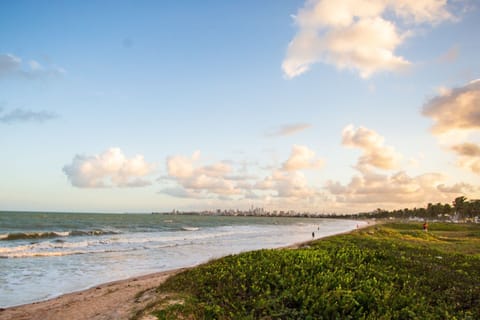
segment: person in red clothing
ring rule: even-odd
[[[423,229],[426,233],[428,230],[428,224],[426,220],[423,225]]]

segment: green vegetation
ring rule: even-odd
[[[150,311],[160,319],[367,319],[480,319],[480,225],[434,224],[430,225],[429,232],[422,231],[421,224],[389,224],[373,226],[367,229],[312,242],[307,246],[297,249],[263,250],[222,258],[174,276],[158,289],[160,302]]]

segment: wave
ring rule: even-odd
[[[61,232],[57,231],[35,232],[24,232],[1,234],[0,237],[0,241],[6,241],[23,240],[36,239],[57,238],[61,237],[78,236],[97,236],[108,235],[119,234],[119,232],[108,230],[90,230],[86,231],[80,230],[69,231]]]
[[[78,251],[53,251],[55,252],[49,251],[51,252],[23,252],[9,253],[1,255],[0,256],[1,259],[18,258],[22,258],[41,257],[54,257],[70,255],[84,254],[88,252]]]
[[[173,243],[171,244],[155,245],[150,248],[142,247],[118,248],[102,248],[96,249],[90,248],[85,248],[82,250],[70,250],[56,251],[52,250],[40,251],[15,250],[19,248],[12,248],[13,250],[0,251],[0,259],[12,259],[27,258],[50,257],[57,257],[74,255],[93,254],[112,253],[125,252],[129,252],[148,249],[163,249],[181,246],[185,245]]]
[[[186,231],[196,231],[200,229],[201,228],[195,227],[182,227],[181,230]]]

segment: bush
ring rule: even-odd
[[[447,318],[474,319],[480,318],[480,260],[478,256],[460,253],[453,253],[445,249],[445,244],[433,235],[425,238],[425,233],[406,229],[403,224],[397,231],[392,225],[334,237],[312,243],[309,248],[274,250],[261,250],[223,258],[187,271],[169,279],[159,290],[176,299],[180,296],[184,298],[182,306],[175,304],[162,307],[157,315],[165,319],[173,315],[196,319],[414,319],[443,319]]]

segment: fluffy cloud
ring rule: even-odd
[[[290,124],[282,126],[268,133],[267,132],[267,136],[285,136],[292,135],[299,132],[307,129],[311,127],[311,124],[305,123],[298,123],[296,124]]]
[[[359,148],[364,152],[358,161],[358,166],[364,166],[366,165],[381,169],[393,169],[397,167],[401,156],[391,147],[384,145],[384,138],[374,131],[364,127],[360,127],[356,130],[353,125],[349,125],[342,131],[342,144],[345,146]]]
[[[427,102],[423,108],[423,115],[431,118],[435,121],[431,131],[435,134],[443,134],[451,131],[466,130],[480,130],[480,78],[462,87],[456,88],[449,90],[444,90],[442,95],[435,97]]]
[[[367,208],[371,208],[377,206],[385,206],[391,208],[397,208],[401,206],[424,206],[426,202],[447,202],[451,201],[452,193],[460,193],[469,192],[476,189],[470,185],[463,183],[456,184],[452,186],[448,186],[443,183],[445,177],[438,173],[428,173],[413,177],[402,171],[390,175],[378,174],[369,170],[361,169],[359,174],[354,176],[347,185],[343,185],[337,181],[328,181],[326,185],[326,189],[335,196],[336,201],[353,206],[360,204]]]
[[[319,159],[315,159],[315,152],[311,150],[305,146],[294,145],[290,156],[288,160],[284,163],[282,167],[284,170],[291,171],[306,169],[317,169],[322,167],[324,162]]]
[[[143,178],[153,172],[155,165],[147,163],[142,155],[137,155],[130,159],[126,158],[119,148],[111,148],[99,155],[90,156],[76,155],[73,159],[71,164],[64,166],[63,171],[67,176],[73,186],[84,188],[124,187],[140,187],[150,185],[150,181]]]
[[[20,109],[15,109],[9,112],[3,113],[1,108],[0,111],[0,123],[6,123],[8,124],[22,122],[42,122],[50,120],[55,118],[58,116],[53,113],[46,111],[35,111]]]
[[[272,196],[282,198],[304,199],[316,196],[319,193],[315,189],[309,186],[306,177],[302,172],[294,171],[274,170],[272,175],[268,176],[263,180],[258,182],[252,189],[274,192],[270,195]]]
[[[10,54],[0,54],[0,77],[5,76],[18,76],[26,78],[35,78],[49,76],[57,76],[65,74],[65,70],[64,69],[54,65],[48,66],[44,66],[35,60],[31,60],[25,63],[23,63],[22,59],[14,55]]]
[[[232,164],[225,162],[219,162],[207,165],[199,165],[200,155],[197,151],[192,157],[176,156],[167,157],[167,167],[168,177],[164,177],[161,181],[168,184],[173,182],[173,186],[166,187],[159,192],[172,196],[184,198],[201,199],[243,200],[248,199],[264,200],[273,198],[278,199],[293,199],[304,200],[308,198],[313,198],[319,193],[316,189],[309,186],[305,175],[297,170],[319,168],[323,161],[315,159],[315,153],[305,146],[293,146],[291,155],[283,164],[281,168],[275,168],[262,179],[248,174],[244,164],[241,169],[236,169]]]
[[[167,167],[169,175],[175,178],[185,178],[189,177],[193,174],[194,170],[194,163],[200,156],[199,150],[193,154],[192,158],[187,158],[183,156],[174,156],[167,158]]]
[[[342,137],[342,144],[346,146],[360,148],[363,152],[359,159],[356,168],[358,174],[354,175],[348,184],[343,184],[338,181],[329,180],[324,187],[334,198],[337,203],[343,204],[343,208],[352,208],[370,210],[375,207],[383,207],[387,209],[392,209],[402,207],[423,206],[428,202],[449,202],[453,194],[463,194],[479,192],[477,187],[461,182],[451,185],[444,184],[446,177],[439,173],[428,173],[412,177],[404,171],[398,171],[390,175],[376,172],[375,169],[391,169],[396,168],[400,157],[393,148],[384,146],[384,138],[374,131],[363,127],[356,129],[350,125],[343,130]],[[480,150],[480,146],[469,144],[455,146],[455,151],[465,155],[476,155]]]
[[[287,78],[293,78],[309,70],[312,64],[319,62],[335,65],[338,69],[352,69],[358,71],[361,77],[366,78],[377,72],[384,71],[395,71],[403,69],[411,63],[405,59],[395,54],[396,50],[412,32],[411,30],[399,31],[397,25],[401,22],[411,25],[430,23],[435,24],[453,17],[446,8],[447,0],[307,0],[304,7],[299,10],[294,20],[299,29],[293,40],[289,44],[282,68]],[[393,21],[393,17],[397,17],[397,21]]]
[[[476,174],[480,174],[480,157],[476,156],[478,157],[461,156],[458,160],[458,165],[461,167],[471,171]]]
[[[168,179],[173,180],[176,186],[163,189],[161,192],[175,197],[192,198],[200,199],[203,198],[215,198],[229,196],[239,196],[244,195],[249,184],[247,182],[250,178],[246,176],[233,175],[233,168],[228,164],[224,162],[218,162],[211,165],[202,166],[197,164],[200,158],[200,152],[196,151],[191,157],[177,156],[172,156],[167,158],[167,163]]]
[[[447,9],[447,0],[390,0],[386,1],[393,9],[397,15],[401,17],[408,22],[413,23],[427,23],[436,24],[446,20],[453,20],[454,18],[452,14]]]
[[[437,187],[438,190],[444,193],[461,194],[466,194],[470,192],[474,192],[479,188],[476,188],[469,184],[465,183],[456,183],[456,184],[449,186],[443,184],[439,184]]]
[[[462,87],[450,89],[448,88],[443,88],[439,96],[433,98],[426,103],[423,108],[423,114],[433,119],[434,123],[431,131],[436,135],[444,142],[450,140],[449,150],[453,151],[458,157],[457,164],[461,167],[471,171],[476,174],[480,174],[480,145],[466,141],[471,133],[480,132],[480,78]]]
[[[470,157],[480,157],[480,146],[472,143],[464,143],[458,145],[452,146],[452,150],[454,151],[460,155]]]

